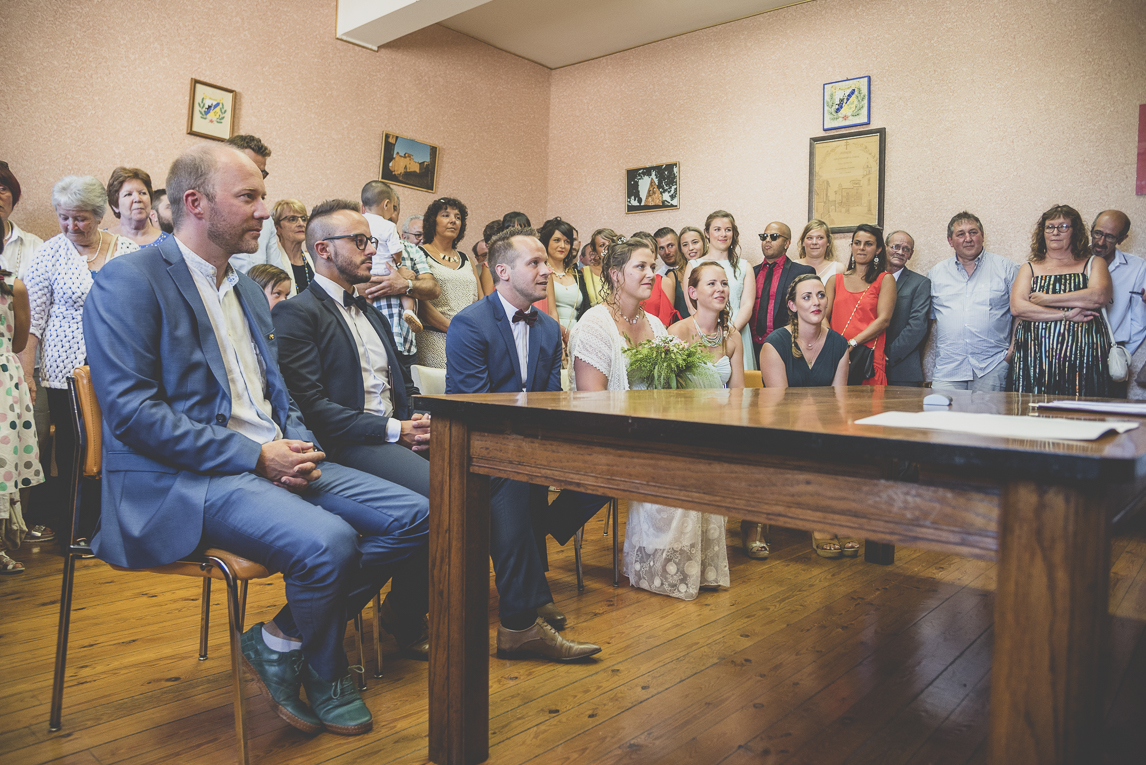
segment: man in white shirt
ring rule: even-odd
[[[1146,290],[1146,260],[1124,252],[1118,248],[1127,238],[1131,222],[1126,214],[1117,210],[1107,210],[1100,213],[1094,221],[1091,231],[1092,250],[1095,255],[1103,258],[1107,263],[1113,287],[1112,303],[1106,309],[1115,340],[1133,355],[1146,337],[1146,306],[1144,294]],[[1126,397],[1128,384],[1112,382],[1111,394],[1115,397]]]

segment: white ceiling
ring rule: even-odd
[[[552,69],[567,66],[683,34],[810,0],[487,0],[339,0],[338,37],[374,48],[436,22],[486,43]]]

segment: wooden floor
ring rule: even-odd
[[[586,591],[576,593],[572,548],[551,547],[551,582],[557,602],[570,617],[569,636],[599,642],[604,650],[593,663],[563,666],[537,661],[506,662],[491,655],[491,763],[880,763],[985,763],[995,566],[981,561],[902,548],[891,567],[817,558],[802,531],[773,529],[773,558],[756,563],[730,547],[733,587],[686,602],[611,584],[610,539],[602,536],[601,516],[586,527]],[[228,763],[235,757],[224,602],[216,588],[210,660],[197,662],[199,581],[115,572],[97,561],[82,561],[78,569],[62,732],[47,733],[61,561],[54,543],[17,551],[28,573],[0,579],[0,762],[24,765],[39,763]],[[367,642],[369,689],[363,694],[376,719],[373,733],[357,737],[301,734],[280,721],[248,683],[252,763],[424,763],[427,750],[427,665],[397,657],[394,642],[385,636],[385,678],[375,681],[372,642]],[[1146,745],[1146,526],[1138,523],[1114,541],[1106,749],[1094,763],[1140,764]],[[281,603],[281,580],[251,586],[248,625],[271,617]],[[491,647],[497,594],[491,593]]]

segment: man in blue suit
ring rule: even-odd
[[[560,390],[562,345],[558,323],[531,305],[545,296],[550,270],[546,264],[546,253],[532,228],[510,228],[490,240],[488,262],[496,285],[494,293],[460,311],[451,321],[446,340],[446,393],[470,393]],[[558,661],[571,661],[599,653],[599,646],[565,640],[554,628],[564,627],[565,617],[555,606],[547,583],[538,540],[551,533],[562,545],[608,500],[602,497],[565,490],[549,505],[545,488],[502,478],[491,478],[491,552],[499,598],[498,656],[506,658],[532,654]]]
[[[413,413],[407,392],[411,385],[408,368],[400,360],[388,319],[365,298],[354,294],[356,285],[369,283],[376,247],[369,221],[360,213],[358,203],[345,200],[329,200],[312,208],[307,227],[307,250],[314,258],[315,276],[308,288],[296,297],[280,302],[272,312],[279,349],[279,365],[292,399],[333,461],[374,475],[428,497],[430,463],[417,453],[428,449],[430,418]],[[429,648],[424,621],[428,599],[426,570],[408,577],[396,576],[390,593],[382,605],[382,622],[407,656],[427,661]]]
[[[109,262],[100,272],[84,307],[84,333],[94,387],[103,412],[104,469],[101,524],[92,544],[97,556],[114,564],[138,569],[169,563],[204,545],[222,547],[283,573],[288,604],[271,623],[254,625],[242,638],[243,660],[282,718],[306,732],[326,730],[350,736],[371,729],[372,718],[351,680],[342,644],[346,621],[372,597],[382,582],[406,565],[426,567],[428,501],[416,493],[344,466],[322,462],[324,456],[294,407],[278,369],[274,330],[265,298],[258,286],[227,264],[232,253],[254,251],[267,211],[259,169],[245,155],[226,145],[202,144],[187,151],[173,163],[166,183],[172,206],[175,238]],[[310,707],[298,697],[304,685]]]

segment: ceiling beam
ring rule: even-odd
[[[484,4],[489,0],[338,0],[337,12],[336,35],[338,39],[375,50],[386,43]]]

